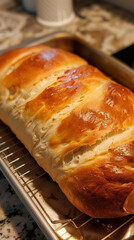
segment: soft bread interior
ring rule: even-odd
[[[92,162],[93,162],[97,161],[100,156],[102,157],[109,153],[109,149],[112,149],[123,144],[128,144],[126,143],[133,141],[134,127],[130,127],[129,129],[125,129],[124,131],[120,130],[116,132],[112,132],[107,135],[101,139],[97,141],[94,145],[91,146],[87,145],[77,148],[66,155],[64,157],[58,166],[59,170],[61,168],[64,174],[66,174],[66,172],[70,172],[75,170],[80,167],[84,165],[88,165]],[[62,173],[60,176],[59,174],[59,178],[62,177]]]

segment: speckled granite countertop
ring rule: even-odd
[[[75,9],[76,15],[72,22],[64,27],[52,28],[45,27],[38,24],[35,16],[24,11],[19,2],[20,1],[11,1],[9,2],[1,0],[0,11],[0,50],[2,50],[20,43],[26,40],[41,36],[57,30],[66,30],[75,33],[85,39],[93,46],[94,46],[108,54],[111,54],[121,49],[134,43],[134,14],[111,5],[102,1],[84,0],[85,1],[77,0],[75,2]],[[34,221],[18,198],[2,174],[0,172],[0,239],[13,239],[17,240],[21,239],[28,240],[40,240],[45,238],[37,226]]]
[[[45,27],[37,23],[35,15],[31,15],[24,11],[18,1],[16,0],[15,3],[6,3],[0,6],[0,50],[19,43],[25,40],[30,39],[35,37],[39,37],[45,34],[58,30],[66,30],[75,33],[83,38],[88,41],[91,45],[96,47],[104,51],[110,55],[118,50],[134,43],[134,14],[121,9],[109,4],[102,1],[86,0],[75,0],[75,9],[76,15],[72,22],[66,26],[54,28],[52,27]],[[4,0],[0,1],[4,3]]]

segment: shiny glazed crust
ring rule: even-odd
[[[29,151],[43,169],[49,173],[53,180],[57,182],[62,190],[70,201],[81,211],[93,217],[107,218],[124,216],[128,214],[134,213],[134,118],[134,94],[128,89],[113,81],[107,77],[95,67],[88,65],[86,61],[78,56],[60,49],[56,49],[45,46],[35,46],[14,50],[7,52],[0,57],[0,117],[12,130]]]

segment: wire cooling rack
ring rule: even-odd
[[[1,164],[1,168],[3,172],[22,200],[48,239],[63,239],[67,240],[78,239],[88,239],[94,240],[115,239],[116,234],[118,235],[118,239],[128,239],[127,237],[132,237],[134,230],[133,231],[134,221],[134,216],[130,216],[118,219],[101,220],[92,218],[80,212],[73,207],[68,201],[60,190],[56,183],[55,184],[52,180],[44,170],[38,166],[36,162],[22,144],[10,130],[6,125],[0,122],[0,148]],[[122,237],[119,235],[123,235]]]

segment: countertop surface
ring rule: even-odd
[[[15,1],[1,0],[0,5],[0,50],[3,50],[27,40],[42,36],[49,33],[60,30],[65,30],[74,33],[83,38],[93,46],[101,50],[110,55],[134,43],[134,14],[118,7],[112,5],[103,1],[97,1],[87,0],[81,1],[79,0],[75,1],[75,17],[71,23],[65,26],[56,28],[52,27],[46,27],[39,24],[36,19],[36,15],[26,12],[22,7],[19,1]],[[21,239],[28,240],[40,240],[45,238],[38,227],[21,202],[14,191],[1,172],[0,173],[0,239],[13,239],[17,240]]]
[[[75,0],[75,17],[71,23],[65,26],[61,27],[46,27],[39,24],[36,19],[36,15],[27,13],[21,6],[17,0],[14,2],[7,0],[1,0],[0,11],[0,50],[2,50],[20,43],[26,40],[41,36],[55,31],[62,30],[66,30],[76,34],[88,41],[91,45],[96,47],[109,54],[111,54],[121,49],[134,43],[134,14],[127,11],[123,10],[108,3],[102,1],[86,0],[83,1],[79,0]],[[1,5],[3,1],[5,4]]]

